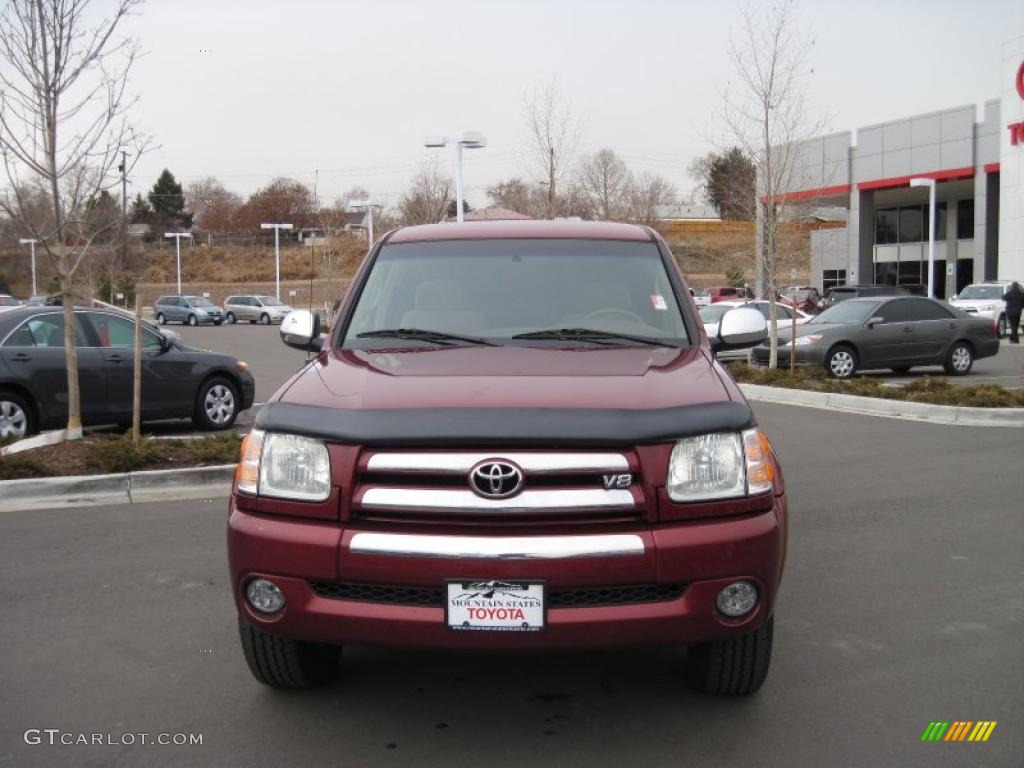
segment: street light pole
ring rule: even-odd
[[[274,229],[275,233],[275,272],[276,296],[279,301],[281,296],[280,283],[280,265],[279,234],[280,230],[291,230],[294,226],[290,223],[261,223],[261,229]]]
[[[36,274],[35,245],[38,240],[30,238],[23,238],[18,240],[20,244],[30,244],[31,256],[32,293],[32,296],[37,295]]]
[[[935,220],[937,183],[935,179],[922,177],[910,179],[910,187],[929,186],[928,259],[928,275],[927,288],[929,297],[934,299],[934,253],[936,221]]]
[[[164,234],[165,238],[174,238],[176,242],[177,281],[177,293],[182,294],[181,275],[180,242],[183,237],[192,238],[192,234],[188,232],[173,232]]]
[[[350,200],[348,205],[351,209],[356,210],[366,209],[368,216],[368,248],[373,246],[374,238],[373,207],[380,207],[380,205],[367,198],[368,199],[360,199]]]
[[[430,148],[439,148],[451,144],[456,145],[456,221],[461,224],[464,220],[463,205],[463,148],[474,149],[486,147],[487,142],[486,138],[482,133],[474,131],[465,131],[461,137],[455,138],[443,136],[429,137],[424,141],[424,146]]]

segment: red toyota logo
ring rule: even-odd
[[[1022,61],[1020,66],[1018,69],[1016,77],[1016,89],[1021,98],[1024,99],[1024,61]]]

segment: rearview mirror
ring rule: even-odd
[[[321,334],[321,323],[319,315],[308,310],[300,309],[292,311],[285,316],[280,327],[280,333],[283,343],[293,348],[305,351],[319,352],[324,340]]]
[[[868,319],[866,324],[869,329],[873,328],[875,325],[879,324],[884,323],[884,318],[879,316],[875,316]]]
[[[738,307],[725,313],[719,321],[717,337],[711,339],[713,351],[718,351],[724,349],[740,349],[754,346],[765,340],[768,334],[767,322],[759,310],[749,307]]]

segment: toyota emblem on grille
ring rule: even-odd
[[[523,483],[523,475],[521,469],[512,463],[504,461],[489,460],[477,464],[469,472],[469,484],[473,491],[482,497],[495,499],[513,496],[521,490]]]

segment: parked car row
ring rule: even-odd
[[[796,334],[787,325],[779,328],[779,350],[788,356],[794,344],[798,364],[822,366],[831,377],[849,379],[862,369],[890,369],[897,373],[905,373],[913,367],[941,365],[949,375],[959,376],[969,373],[975,360],[998,354],[999,340],[990,321],[974,317],[937,300],[905,294],[901,296],[862,296],[843,300],[798,327]],[[752,351],[753,363],[767,363],[770,355],[770,342],[766,341]]]
[[[240,412],[253,405],[255,383],[246,363],[228,355],[187,348],[176,335],[144,322],[142,330],[142,421],[189,418],[200,428],[213,430],[230,428]],[[67,369],[64,342],[64,310],[50,307],[19,307],[0,314],[0,439],[23,437],[43,429],[61,428],[67,421]],[[83,425],[130,424],[132,415],[135,319],[131,314],[109,310],[75,308],[75,334]]]
[[[170,322],[178,322],[194,326],[205,324],[221,325],[224,321],[231,324],[246,320],[252,324],[258,323],[268,325],[274,323],[280,323],[292,308],[274,297],[263,295],[235,295],[227,298],[223,308],[216,305],[207,297],[194,295],[174,294],[159,297],[154,304],[154,315],[158,324],[163,325]]]

